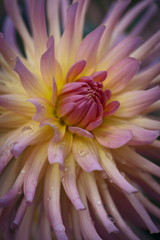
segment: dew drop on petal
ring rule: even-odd
[[[32,182],[31,182],[33,186],[36,186],[37,185],[37,181],[36,180],[32,180]]]
[[[21,174],[25,174],[25,170],[23,168],[21,171]]]
[[[121,172],[121,174],[124,178],[125,177],[125,173],[123,172]]]
[[[33,131],[33,130],[30,126],[26,126],[22,128],[22,133],[25,135],[31,134]]]
[[[89,152],[85,150],[80,150],[79,153],[80,156],[82,157],[86,156]]]
[[[53,156],[54,158],[58,158],[59,155],[58,154],[54,154]]]
[[[14,142],[10,143],[10,147],[9,145],[11,151],[18,143],[17,141]]]
[[[69,167],[65,167],[64,171],[67,172],[69,171]]]
[[[65,228],[63,224],[58,224],[58,225],[54,227],[54,230],[57,232],[64,232],[65,230]]]
[[[102,203],[99,199],[97,202],[97,205],[102,205]]]
[[[65,177],[63,176],[61,179],[62,183],[63,182],[65,181]]]
[[[51,199],[51,197],[49,195],[47,198],[47,201],[50,201]]]

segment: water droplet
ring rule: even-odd
[[[111,183],[113,183],[113,180],[111,179],[108,181]]]
[[[48,198],[47,196],[47,201],[50,201],[51,199],[50,195]]]
[[[97,202],[97,205],[102,205],[102,203],[99,199]]]
[[[125,177],[125,173],[123,172],[121,172],[122,177]]]
[[[65,167],[64,171],[67,172],[69,169],[69,167]]]
[[[37,185],[37,181],[36,180],[32,180],[32,182],[31,182],[33,186],[36,186]]]
[[[21,174],[25,174],[25,170],[23,168],[21,171]]]
[[[9,147],[10,145],[10,150],[11,150],[19,143],[16,141],[11,143],[10,143]]]
[[[107,173],[103,171],[102,174],[102,178],[107,179]]]
[[[3,35],[4,34],[0,33],[0,38],[3,39]]]
[[[57,232],[64,232],[65,230],[65,228],[63,224],[58,224],[58,225],[54,227],[54,230]]]
[[[62,183],[63,182],[65,181],[65,177],[63,176],[61,179]]]
[[[108,214],[108,219],[109,217],[110,221],[114,223],[114,219],[112,215]]]
[[[22,191],[20,190],[18,193],[18,195],[21,195]]]
[[[30,126],[26,126],[22,128],[22,133],[25,135],[31,134],[33,131],[33,130]]]
[[[55,191],[55,186],[51,186],[51,190],[54,191]]]
[[[55,158],[58,158],[59,155],[57,154],[53,154],[54,159]]]
[[[80,156],[82,157],[86,156],[89,152],[85,150],[80,150],[79,153]]]

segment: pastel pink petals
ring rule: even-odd
[[[132,138],[132,132],[129,130],[123,129],[119,129],[121,128],[108,126],[106,127],[108,128],[104,127],[99,127],[98,129],[94,130],[94,135],[98,142],[103,146],[114,149],[122,146],[129,142]]]
[[[134,116],[137,114],[141,113],[146,108],[155,102],[160,99],[160,87],[158,86],[155,87],[147,90],[141,90],[137,91],[127,92],[117,97],[117,99],[120,103],[121,106],[118,111],[114,114],[119,117],[126,117],[126,118]]]
[[[75,158],[78,163],[84,170],[84,171],[89,172],[96,170],[102,170],[102,168],[99,163],[98,154],[97,150],[94,143],[92,139],[86,138],[83,141],[83,138],[81,137],[76,136],[73,143],[73,153]]]
[[[66,193],[74,206],[77,210],[85,209],[85,207],[82,202],[80,198],[80,197],[76,184],[76,166],[75,161],[72,155],[71,155],[67,158],[66,158],[64,171],[61,171],[61,180]]]
[[[93,134],[86,130],[78,127],[70,126],[68,128],[71,133],[76,134],[80,136],[82,136],[90,138],[94,138]]]
[[[75,82],[67,83],[62,90],[58,98],[57,111],[58,116],[63,118],[63,119],[67,125],[82,128],[86,130],[90,131],[99,126],[102,122],[103,110],[106,104],[106,102],[110,97],[111,93],[107,90],[104,92],[102,89],[103,86],[101,82],[106,75],[106,73],[102,72],[94,76],[100,81],[93,81],[94,75],[93,77],[89,76],[82,77]]]
[[[40,84],[38,80],[29,70],[22,62],[19,58],[18,56],[16,59],[16,65],[14,69],[18,74],[20,78],[21,82],[23,86],[26,91],[27,92],[32,96],[42,95],[40,94],[42,93],[44,89],[41,86],[40,88]]]
[[[97,82],[103,82],[107,77],[107,72],[105,71],[98,71],[100,72],[95,72],[92,76],[93,80]]]
[[[11,49],[8,43],[4,40],[3,35],[4,34],[0,33],[0,51],[2,55],[8,64],[12,67],[14,67],[15,63],[16,55],[15,51]]]
[[[64,165],[64,161],[66,157],[67,157],[71,150],[72,144],[72,135],[66,133],[65,137],[60,141],[57,143],[52,140],[50,141],[48,149],[48,160],[50,164],[57,163],[61,164],[62,166]]]
[[[85,60],[81,60],[79,61],[72,66],[69,70],[67,74],[66,80],[68,81],[66,82],[70,82],[72,81],[82,72],[86,65],[86,61]]]
[[[104,117],[113,115],[118,109],[120,107],[120,103],[117,101],[113,101],[108,104],[106,106],[104,110],[104,116],[103,114]]]
[[[107,88],[112,90],[112,93],[117,93],[121,91],[126,87],[128,83],[134,76],[138,71],[139,69],[139,62],[135,59],[127,57],[112,67],[107,71],[108,75],[107,79],[104,84]]]

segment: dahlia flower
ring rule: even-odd
[[[140,37],[144,29],[157,12],[158,8],[153,0],[140,1],[131,9],[129,5],[131,0],[121,0],[113,3],[102,23],[84,37],[83,32],[85,16],[89,4],[89,0],[75,0],[71,3],[67,0],[29,0],[24,2],[27,18],[23,19],[17,0],[4,0],[4,4],[7,14],[4,24],[3,31],[0,36],[0,84],[1,88],[0,105],[1,114],[0,119],[1,132],[0,145],[0,217],[1,239],[23,240],[36,239],[49,240],[53,239],[66,240],[72,240],[129,239],[133,240],[142,239],[138,235],[136,229],[142,229],[151,233],[159,233],[157,220],[160,216],[160,211],[156,204],[159,199],[160,189],[155,177],[160,177],[158,162],[159,157],[158,152],[160,144],[157,139],[160,125],[157,117],[148,114],[159,109],[160,105],[160,89],[158,85],[160,66],[158,52],[160,48],[160,32],[156,32],[145,40]],[[21,40],[21,45],[17,39],[18,33]]]

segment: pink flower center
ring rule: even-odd
[[[110,97],[111,94],[109,90],[103,91],[103,84],[100,82],[93,81],[91,77],[83,77],[75,82],[69,83],[66,84],[60,93],[58,97],[57,106],[57,116],[63,119],[66,124],[70,126],[75,126],[83,128],[87,130],[91,130],[97,127],[101,124],[105,106],[107,101]]]

